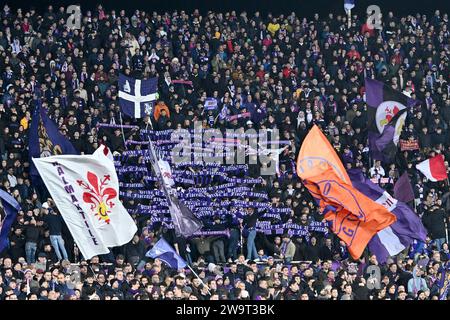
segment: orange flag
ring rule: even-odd
[[[351,185],[344,182],[337,176],[332,168],[330,166],[319,175],[309,178],[303,182],[313,196],[318,202],[322,212],[325,213],[325,218],[330,224],[331,230],[341,239],[346,243],[352,257],[356,259],[360,257],[371,238],[379,231],[390,225],[396,221],[396,216],[389,211],[383,206],[377,203],[360,192]]]
[[[351,184],[351,181],[344,167],[335,151],[325,136],[321,131],[318,126],[314,125],[303,142],[297,160],[297,173],[300,178],[304,180],[312,176],[316,176],[328,168],[328,165],[333,168],[336,174],[346,183]]]
[[[350,253],[354,259],[358,259],[361,255],[371,238],[378,232],[396,221],[396,217],[384,207],[370,199],[354,188],[338,156],[331,145],[318,127],[314,126],[303,142],[297,161],[297,173],[318,203],[321,210],[325,215],[325,219],[331,224],[331,229],[342,240],[346,243]]]

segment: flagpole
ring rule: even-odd
[[[448,245],[449,242],[448,227],[448,222],[446,218],[444,218],[444,222],[446,237],[446,241]]]
[[[97,276],[91,265],[89,265],[89,267],[93,273],[93,274],[95,281],[97,281],[98,283]]]
[[[349,9],[348,12],[348,27],[350,30],[351,26],[351,9]]]
[[[120,110],[119,115],[121,126],[122,135],[124,143],[125,149],[128,150],[125,138],[123,126],[122,113]]]
[[[243,240],[242,226],[242,224],[239,229],[240,233],[240,247],[241,255],[243,255],[243,249],[244,245]]]
[[[188,267],[193,273],[201,282],[207,289],[209,295],[210,294],[211,296],[211,292],[210,292],[208,287],[198,275],[191,267],[189,264],[186,264]]]
[[[154,163],[150,161],[154,169],[159,181],[162,185],[161,186],[166,197],[168,203],[169,209],[169,211],[172,204],[172,203],[169,192],[167,191],[166,187],[162,178],[161,171],[158,164],[157,159],[150,136],[148,136],[149,144],[149,150],[151,154],[154,161]],[[149,122],[148,124],[147,122],[146,128],[148,128],[149,123],[152,130],[153,130],[153,126],[151,118],[152,108],[150,109],[149,118]],[[176,224],[180,227],[180,222],[178,216],[174,214],[176,220]],[[175,227],[175,233],[178,233],[176,232],[176,228]]]

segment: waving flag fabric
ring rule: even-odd
[[[58,209],[65,221],[74,239],[85,258],[89,259],[96,255],[109,253],[109,247],[120,246],[129,242],[137,231],[136,225],[122,204],[119,198],[119,183],[114,164],[108,156],[104,146],[101,146],[93,155],[64,155],[41,158],[33,160]]]
[[[321,131],[318,126],[314,125],[303,142],[299,154],[297,161],[297,173],[302,179],[306,179],[312,176],[316,176],[329,166],[330,166],[338,177],[346,183],[351,184],[351,181],[339,157],[325,136]]]
[[[449,274],[450,268],[450,264],[448,261],[440,267],[438,271],[439,278],[437,281],[436,279],[439,290],[439,300],[446,300],[448,296],[450,288],[450,272]]]
[[[417,103],[417,101],[408,97],[400,92],[396,91],[383,83],[378,81],[366,78],[365,82],[367,109],[368,117],[369,141],[370,151],[373,158],[387,162],[391,162],[394,158],[397,151],[397,146],[401,132],[403,128],[407,114],[407,108]]]
[[[425,228],[422,223],[420,218],[404,203],[397,200],[379,186],[365,177],[360,169],[350,169],[349,173],[353,186],[366,196],[385,207],[396,216],[397,221],[380,231],[373,237],[369,243],[369,250],[376,255],[379,262],[384,263],[389,256],[394,256],[412,244],[414,240],[425,241],[427,233]]]
[[[35,95],[36,95],[34,111],[30,128],[29,145],[29,151],[30,159],[35,158],[46,157],[54,155],[69,154],[78,154],[78,153],[69,140],[59,132],[58,128],[54,122],[48,117],[47,112],[42,106],[42,102],[40,98],[40,91],[36,90]],[[30,170],[31,176],[37,176],[38,174],[33,162],[31,160]]]
[[[154,259],[158,258],[168,264],[172,268],[177,269],[182,269],[187,266],[186,261],[180,256],[178,254],[164,239],[165,238],[160,238],[156,244],[146,254],[146,256]]]
[[[447,179],[447,171],[445,166],[444,157],[441,155],[437,155],[434,157],[426,160],[416,165],[416,168],[423,174],[431,181],[435,182],[440,181]]]
[[[405,171],[399,178],[395,184],[394,187],[394,195],[396,199],[405,203],[407,203],[413,200],[414,200],[414,191],[412,187],[411,182],[409,178],[408,173]]]
[[[348,184],[339,179],[330,167],[319,175],[314,177],[311,177],[304,181],[305,185],[313,196],[319,202],[319,206],[325,214],[325,218],[330,224],[331,230],[342,240],[346,243],[352,257],[356,259],[360,257],[372,237],[379,231],[387,227],[396,221],[396,217],[383,206],[372,200],[360,192],[350,184]]]
[[[158,158],[151,140],[149,140],[149,148],[150,162],[154,169],[160,183],[169,207],[170,214],[175,228],[175,234],[186,238],[201,230],[203,224],[201,220],[197,218],[187,206],[183,202],[178,199],[177,190],[173,188],[174,182],[170,166],[166,161]]]
[[[318,203],[321,210],[325,215],[325,219],[329,222],[331,230],[341,239],[345,242],[352,257],[356,259],[360,257],[372,237],[378,232],[396,221],[396,217],[384,207],[370,199],[353,187],[350,179],[336,153],[319,128],[314,126],[305,139],[302,145],[297,162],[297,173],[309,191]]]
[[[140,118],[150,114],[152,106],[157,97],[157,85],[158,81],[157,78],[145,79],[144,80],[136,79],[120,74],[119,77],[119,102],[123,112],[131,117]]]

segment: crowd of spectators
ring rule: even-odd
[[[22,208],[11,230],[8,248],[0,253],[0,300],[161,299],[213,300],[220,299],[350,300],[355,299],[407,300],[431,300],[439,298],[439,271],[449,260],[448,236],[450,197],[448,181],[429,182],[415,170],[414,164],[436,153],[444,154],[447,167],[450,156],[449,35],[449,15],[438,10],[431,17],[420,14],[399,17],[391,12],[383,12],[383,30],[370,29],[363,16],[353,16],[349,25],[344,11],[322,16],[304,17],[297,12],[275,15],[256,12],[187,12],[180,10],[164,13],[107,9],[100,5],[93,11],[83,11],[80,29],[68,30],[66,9],[49,6],[43,13],[31,8],[13,10],[7,4],[0,11],[0,187],[14,196]],[[292,208],[292,213],[286,218],[304,225],[323,219],[290,165],[312,124],[320,126],[336,150],[351,165],[361,167],[367,176],[383,180],[382,186],[390,192],[399,175],[398,164],[371,162],[367,139],[367,107],[364,101],[364,81],[366,77],[379,80],[423,102],[409,111],[401,139],[418,141],[421,149],[404,152],[416,199],[411,205],[422,219],[429,235],[425,243],[419,243],[382,265],[368,251],[356,262],[350,258],[343,242],[334,236],[314,235],[307,240],[301,237],[250,235],[255,246],[250,246],[252,260],[247,258],[247,238],[241,239],[238,225],[231,232],[234,242],[222,241],[223,257],[212,251],[217,238],[177,239],[170,230],[146,228],[146,221],[134,216],[140,230],[132,241],[104,256],[85,261],[81,256],[57,208],[33,186],[29,172],[28,140],[33,111],[33,92],[39,87],[50,117],[81,154],[92,154],[102,142],[119,154],[125,150],[125,139],[139,140],[139,130],[99,128],[97,124],[132,124],[144,129],[150,120],[157,130],[192,127],[194,121],[201,121],[205,128],[279,129],[283,138],[292,143],[280,156],[279,173],[265,178],[263,189],[273,201]],[[158,77],[159,98],[169,110],[142,120],[120,117],[117,84],[119,71],[137,78]],[[191,263],[199,278],[188,270],[174,270],[158,259],[145,258],[145,254],[162,235]],[[229,116],[250,112],[252,117],[227,121],[216,115],[225,109]],[[219,103],[216,110],[203,110],[206,97],[215,97]],[[254,223],[251,208],[243,226]],[[251,173],[256,178],[259,174],[256,167]]]

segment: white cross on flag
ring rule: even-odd
[[[151,108],[153,103],[157,98],[157,78],[145,79],[144,80],[136,79],[120,74],[119,77],[119,102],[123,112],[128,115],[135,118],[140,118],[150,114]]]

